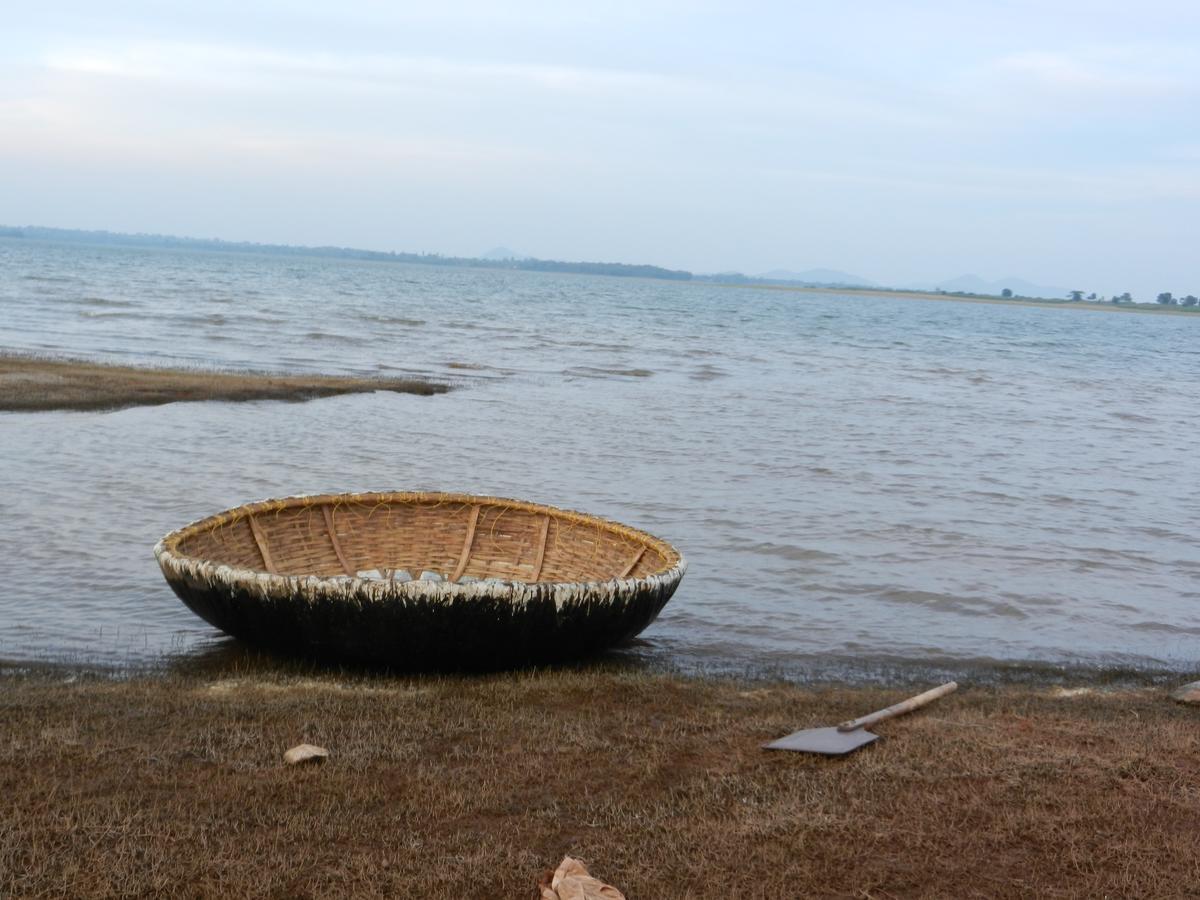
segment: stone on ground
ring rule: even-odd
[[[285,752],[283,759],[286,765],[315,764],[323,763],[329,755],[329,751],[321,747],[305,743],[294,747]]]

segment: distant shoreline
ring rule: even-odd
[[[529,257],[503,259],[447,256],[439,254],[368,250],[349,247],[288,245],[152,234],[137,234],[30,226],[0,226],[0,239],[41,241],[51,243],[143,249],[153,249],[264,255],[286,257],[305,257],[438,266],[452,268],[523,271],[644,278],[672,281],[691,281],[694,277],[691,272],[667,269],[655,265],[602,262],[546,260]]]
[[[774,280],[731,272],[704,274],[646,264],[550,260],[527,257],[460,257],[431,253],[396,252],[332,246],[288,245],[156,234],[140,234],[34,226],[0,225],[0,239],[43,241],[48,243],[296,257],[326,258],[472,269],[534,272],[648,279],[727,287],[755,288],[801,292],[853,294],[1048,307],[1100,308],[1125,312],[1148,312],[1156,314],[1200,314],[1200,307],[1190,308],[1149,303],[1112,304],[1105,301],[1071,301],[1064,299],[1016,296],[1009,298],[984,294],[897,289],[802,281]]]
[[[0,350],[0,412],[97,411],[164,404],[173,402],[217,400],[234,402],[273,400],[296,402],[342,394],[389,391],[427,396],[450,391],[448,384],[418,379],[290,374],[156,368],[116,365],[76,359],[24,356]]]
[[[1200,316],[1200,307],[1191,308],[1153,304],[1114,304],[1102,301],[1083,301],[1055,300],[1022,297],[1006,298],[978,295],[967,295],[933,292],[843,287],[816,287],[754,283],[739,284],[722,283],[717,286],[729,288],[824,294],[858,295],[872,297],[889,297],[910,300],[924,300],[1042,308],[1084,310],[1131,314],[1190,316]]]

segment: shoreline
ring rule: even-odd
[[[1165,690],[1200,678],[1200,670],[1194,663],[1139,665],[1136,660],[1057,661],[1036,659],[976,659],[954,658],[917,659],[887,655],[847,657],[810,654],[790,657],[786,662],[756,656],[707,658],[645,655],[632,648],[618,648],[600,654],[544,667],[543,671],[573,673],[608,673],[718,681],[788,684],[806,690],[840,687],[852,690],[910,686],[951,680],[992,688],[1038,689]],[[234,669],[248,677],[320,677],[336,673],[373,677],[403,677],[417,673],[376,666],[332,663],[290,656],[229,638],[222,644],[135,660],[48,654],[25,657],[9,656],[0,645],[0,679],[19,677],[47,677],[99,679],[115,683],[178,676],[213,677]],[[439,673],[447,677],[487,677],[511,670],[483,670],[474,673],[448,668]]]
[[[1192,785],[1200,778],[1200,756],[1194,748],[1198,710],[1168,701],[1162,688],[1070,689],[961,685],[958,692],[919,712],[875,727],[882,740],[845,758],[761,751],[760,744],[800,728],[830,725],[901,700],[915,689],[818,687],[630,672],[540,671],[481,676],[389,677],[331,672],[305,675],[253,674],[232,666],[223,672],[113,681],[44,672],[6,676],[0,694],[0,786],[12,811],[0,833],[0,895],[532,896],[539,876],[569,853],[628,896],[1169,896],[1200,878]],[[288,768],[280,764],[283,751],[304,741],[330,750],[324,766]]]
[[[1011,299],[978,295],[963,295],[944,293],[879,289],[873,288],[834,288],[763,284],[716,284],[721,287],[750,290],[766,290],[801,293],[832,294],[871,297],[888,297],[900,299],[971,303],[1034,308],[1063,309],[1072,309],[1131,314],[1190,316],[1200,317],[1200,307],[1193,309],[1153,304],[1112,304],[1107,302],[1082,300],[1076,301],[1015,297]]]
[[[35,356],[0,350],[0,412],[105,411],[178,402],[211,401],[243,402],[261,400],[296,402],[345,394],[384,391],[430,396],[452,390],[449,384],[413,378],[363,377],[159,368],[104,363],[80,359]]]

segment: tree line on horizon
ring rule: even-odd
[[[1093,292],[1084,297],[1084,291],[1074,290],[1067,293],[1067,298],[1073,302],[1079,302],[1085,299],[1094,302],[1109,302],[1114,304],[1133,303],[1134,301],[1130,293],[1114,294],[1107,298],[1100,296]],[[1178,305],[1186,307],[1195,307],[1200,305],[1200,298],[1191,294],[1176,298],[1172,292],[1161,292],[1156,297],[1156,303],[1163,305]],[[1012,292],[1005,288],[1003,296],[1012,297]]]

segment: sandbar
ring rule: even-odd
[[[451,390],[448,384],[415,378],[366,377],[156,368],[108,364],[82,360],[35,357],[0,353],[0,411],[25,412],[60,410],[105,410],[188,401],[220,400],[225,401],[283,400],[295,402],[336,395],[377,391],[388,391],[429,396]]]

